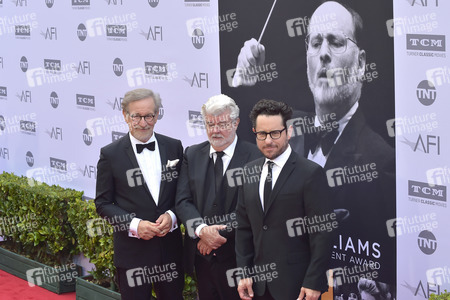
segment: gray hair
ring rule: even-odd
[[[214,115],[218,115],[230,109],[230,119],[235,120],[239,118],[239,114],[240,110],[233,99],[226,95],[220,94],[221,95],[216,95],[209,98],[207,102],[202,106],[201,113],[204,120],[207,114]]]
[[[154,93],[152,90],[143,88],[132,90],[126,93],[121,104],[121,107],[123,111],[128,112],[128,105],[132,102],[148,98],[152,98],[154,102],[155,106],[155,113],[158,113],[161,106],[161,99],[158,93]]]

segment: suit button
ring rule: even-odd
[[[264,225],[263,228],[264,231],[268,230],[268,226],[266,225]]]

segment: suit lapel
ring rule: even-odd
[[[206,143],[204,147],[199,150],[199,160],[192,163],[194,164],[189,167],[195,169],[195,179],[196,189],[199,195],[198,199],[204,199],[205,183],[206,175],[208,171],[208,166],[210,158],[209,155],[210,144]],[[197,203],[200,212],[203,212],[204,206],[207,201],[200,201]]]
[[[164,141],[159,135],[155,133],[155,137],[157,141],[159,150],[161,165],[161,171],[166,173],[167,169],[166,165],[167,161],[167,154],[168,148]],[[158,204],[159,207],[160,202],[164,200],[163,196],[164,194],[164,189],[166,186],[166,180],[161,180]]]
[[[281,190],[284,185],[291,174],[294,170],[295,168],[296,156],[297,154],[293,151],[292,151],[288,159],[282,169],[273,189],[267,206],[264,211],[265,216],[266,215],[272,204]]]

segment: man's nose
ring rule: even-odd
[[[331,61],[331,51],[327,40],[325,38],[324,40],[319,51],[319,56],[322,63],[327,63]]]

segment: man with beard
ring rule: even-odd
[[[307,71],[309,86],[314,97],[315,115],[297,112],[289,123],[294,126],[294,136],[289,141],[294,150],[324,167],[328,181],[333,193],[333,205],[340,222],[338,238],[335,242],[331,268],[350,266],[357,264],[366,266],[378,272],[378,280],[391,284],[395,284],[395,239],[388,235],[386,221],[395,218],[395,152],[384,140],[368,126],[359,105],[363,80],[366,66],[366,53],[358,43],[362,33],[363,25],[361,17],[352,9],[334,1],[327,1],[320,5],[312,15],[306,39],[307,55]],[[254,40],[245,43],[238,58],[238,67],[244,68],[264,62],[265,48]],[[354,285],[337,287],[343,294],[356,293],[358,288]],[[246,84],[244,80],[234,79],[235,82]],[[336,16],[330,21],[329,15]]]
[[[207,131],[208,141],[186,148],[177,189],[176,206],[177,214],[186,226],[185,243],[185,266],[187,274],[192,274],[195,265],[198,287],[199,299],[240,299],[236,289],[229,286],[226,275],[226,271],[236,267],[235,246],[234,238],[236,223],[235,211],[237,202],[237,191],[240,183],[236,178],[236,174],[242,174],[244,164],[261,156],[256,146],[238,138],[236,133],[239,123],[239,109],[234,100],[225,95],[218,95],[210,98],[202,107],[202,115]]]

